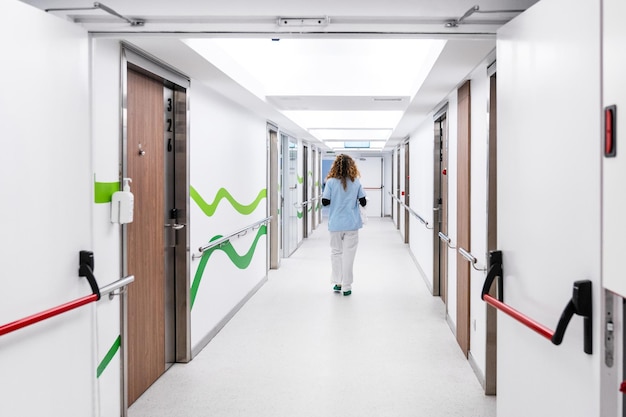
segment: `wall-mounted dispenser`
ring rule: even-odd
[[[133,181],[129,178],[123,178],[123,187],[122,191],[118,191],[112,194],[111,217],[111,222],[122,224],[130,223],[133,221],[134,201],[134,197],[130,190],[130,182]]]

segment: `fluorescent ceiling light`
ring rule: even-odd
[[[190,39],[185,41],[189,46],[243,87],[250,91],[320,140],[387,140],[402,118],[406,109],[424,81],[445,44],[444,40],[411,39],[317,38],[288,38],[277,40],[262,38],[215,38],[211,39]]]
[[[393,129],[403,116],[403,111],[284,111],[283,113],[292,120],[302,126],[312,129],[316,128],[320,129],[339,128],[356,128],[367,129],[378,128]]]
[[[355,141],[368,141],[373,140],[386,141],[392,133],[392,129],[315,129],[308,129],[311,134],[320,140],[325,141],[335,140],[348,141],[354,140]]]

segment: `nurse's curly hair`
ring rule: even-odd
[[[326,178],[328,179],[332,178],[336,178],[341,180],[344,190],[347,188],[347,184],[346,179],[348,178],[352,181],[361,176],[357,168],[355,161],[349,156],[344,154],[339,154],[336,158],[331,167]]]

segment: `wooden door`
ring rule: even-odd
[[[458,89],[458,119],[457,156],[457,248],[462,248],[470,252],[470,174],[471,170],[470,157],[471,108],[470,103],[470,80]],[[470,339],[470,265],[457,249],[457,340],[462,350],[467,357],[469,351]]]
[[[135,281],[128,289],[128,404],[132,404],[155,380],[165,372],[165,328],[164,253],[164,157],[163,146],[164,128],[163,83],[129,69],[127,80],[127,174],[132,180],[132,191],[135,197],[134,220],[127,226],[127,252],[128,274],[135,276]]]

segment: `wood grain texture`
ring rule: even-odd
[[[128,274],[135,276],[135,280],[128,290],[128,399],[130,405],[165,371],[164,284],[164,172],[163,137],[164,133],[163,112],[163,87],[162,83],[129,70],[127,102],[128,111],[127,136],[128,163],[127,172],[132,181],[132,191],[135,197],[134,222],[128,225],[127,244]],[[140,148],[146,154],[140,155]]]
[[[458,125],[457,148],[457,246],[471,252],[470,241],[470,202],[471,142],[471,117],[470,82],[469,80],[458,89]],[[457,341],[467,358],[469,352],[470,338],[470,264],[457,250]]]

